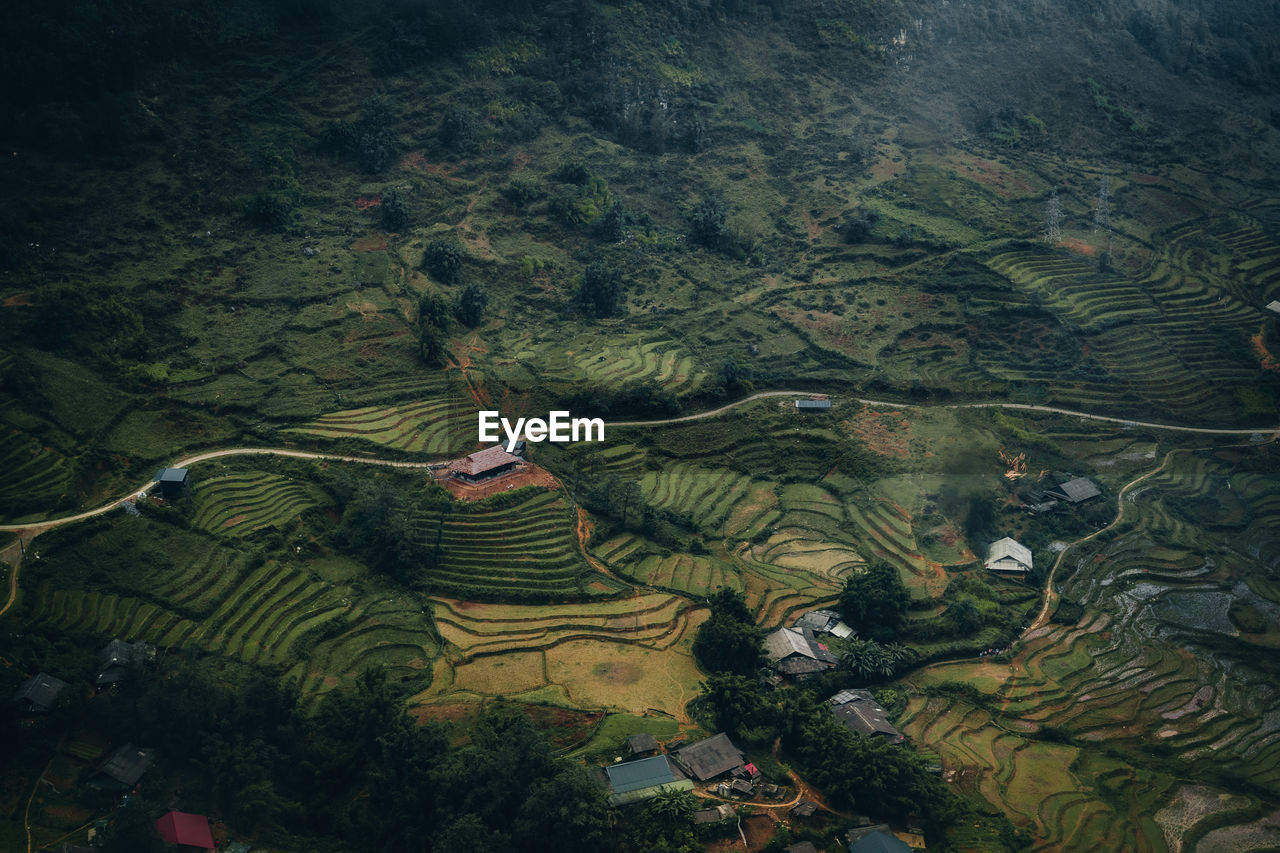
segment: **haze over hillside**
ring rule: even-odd
[[[17,695],[0,796],[0,849],[57,845],[102,818],[110,850],[155,849],[162,802],[225,818],[217,837],[275,850],[501,849],[672,853],[809,842],[825,853],[846,849],[856,812],[936,851],[1274,849],[1280,778],[1280,309],[1280,4],[1231,0],[766,0],[616,2],[229,0],[16,0],[0,7],[0,645],[0,693]],[[646,734],[662,751],[723,732],[757,771],[750,794],[699,777],[693,791],[626,805],[608,772]],[[477,412],[541,419],[554,409],[604,421],[605,439],[477,455]],[[90,784],[111,754],[159,750],[131,806]],[[154,647],[119,681],[100,681],[111,639]],[[727,800],[752,803],[740,824],[704,813]],[[872,701],[870,732],[831,709]],[[852,634],[776,633],[803,620]]]

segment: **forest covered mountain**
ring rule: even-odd
[[[1225,0],[918,0],[327,2],[320,0],[13,0],[0,14],[0,538],[9,596],[0,614],[3,691],[23,691],[43,671],[73,685],[49,717],[7,717],[23,747],[0,770],[0,849],[46,849],[99,818],[114,850],[155,848],[154,820],[171,800],[223,818],[223,835],[275,850],[727,850],[739,835],[696,829],[691,814],[714,790],[614,810],[594,780],[641,731],[668,743],[726,730],[785,796],[822,803],[811,824],[757,796],[741,837],[755,848],[807,840],[832,853],[862,811],[936,850],[1270,850],[1280,782],[1280,472],[1275,447],[1280,385],[1280,4]],[[515,480],[459,484],[448,463],[476,450],[476,412],[538,417],[555,408],[606,419],[605,443],[531,444]],[[858,636],[831,640],[832,671],[794,686],[755,678],[760,637],[817,607],[839,610]],[[133,808],[86,786],[106,751],[128,743],[160,750]],[[908,740],[902,748],[850,733],[828,709],[830,694],[869,687]],[[95,694],[96,651],[113,638],[152,643],[161,653],[135,683]],[[1008,536],[1030,555],[1025,578],[987,571],[986,547]],[[190,489],[175,501],[138,500],[158,468],[190,468]],[[65,524],[62,518],[124,500],[124,509]],[[1077,503],[1059,489],[1084,477],[1094,492]]]

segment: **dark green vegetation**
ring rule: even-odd
[[[331,850],[529,850],[603,851],[615,849],[627,833],[615,828],[603,794],[579,764],[554,757],[550,746],[523,714],[506,707],[479,718],[466,745],[450,746],[439,728],[419,725],[403,711],[403,694],[377,668],[363,674],[352,692],[330,695],[310,715],[301,712],[296,690],[233,667],[191,663],[143,675],[124,692],[100,698],[87,708],[81,699],[58,709],[59,723],[74,731],[86,725],[114,743],[144,740],[162,751],[157,766],[147,775],[143,795],[132,797],[108,831],[107,852],[132,853],[165,849],[152,825],[164,779],[183,782],[187,811],[218,814],[261,844]],[[44,724],[27,736],[10,738],[13,765],[38,768],[54,750],[56,739]],[[77,760],[59,768],[60,773],[87,773],[91,762]],[[110,793],[86,795],[92,808],[101,808],[117,798]]]
[[[1274,211],[1263,183],[1275,133],[1251,104],[1270,90],[1270,54],[1256,41],[1269,13],[1241,4],[1238,29],[1169,21],[1113,3],[1083,36],[1074,12],[987,3],[999,12],[848,1],[820,11],[802,2],[714,5],[372,6],[244,2],[222,13],[145,2],[136,15],[70,4],[60,18],[12,4],[5,12],[8,123],[0,275],[4,432],[0,455],[14,468],[0,495],[9,517],[65,508],[139,478],[181,449],[277,437],[276,430],[355,406],[432,398],[544,410],[544,405],[639,386],[692,405],[753,385],[806,384],[825,390],[1044,401],[1180,421],[1265,423],[1275,415],[1274,320],[1261,308],[1280,288]],[[1048,192],[1062,199],[1061,242],[1040,241]],[[988,72],[1006,96],[955,108],[956,92],[985,91]],[[440,297],[457,320],[418,315],[424,293]],[[1078,51],[1114,56],[1080,78]],[[1212,76],[1200,89],[1173,74],[1193,67]],[[968,63],[989,42],[1004,59]],[[1238,159],[1243,137],[1264,139]],[[1196,31],[1194,49],[1170,33]]]
[[[806,0],[525,4],[236,0],[226,4],[20,1],[0,9],[0,464],[0,519],[40,519],[134,489],[179,454],[209,447],[285,444],[437,461],[473,450],[477,408],[655,418],[716,405],[759,388],[805,388],[835,395],[831,413],[802,416],[770,399],[713,420],[611,431],[606,446],[534,447],[534,458],[566,484],[459,505],[414,476],[265,463],[196,466],[187,499],[43,535],[24,571],[10,636],[32,626],[90,647],[118,634],[263,676],[318,719],[378,666],[414,705],[447,716],[436,699],[511,695],[604,711],[682,710],[696,682],[689,629],[717,602],[699,653],[709,669],[753,669],[722,651],[817,604],[843,606],[859,631],[831,684],[877,684],[906,667],[1005,646],[1037,612],[1039,587],[1060,548],[1111,522],[1118,490],[1180,444],[1178,435],[1029,414],[911,408],[977,399],[1054,404],[1147,421],[1271,427],[1280,390],[1280,322],[1264,305],[1280,296],[1276,8],[1243,0],[1069,3]],[[1054,627],[1017,653],[1033,677],[1004,685],[1003,657],[949,683],[925,669],[906,710],[913,738],[961,773],[956,790],[1053,843],[1162,850],[1164,827],[1138,821],[1205,781],[1247,803],[1220,819],[1236,827],[1275,800],[1273,672],[1252,649],[1274,649],[1277,594],[1267,533],[1274,467],[1178,453],[1207,472],[1197,485],[1155,477],[1145,499],[1161,504],[1072,554]],[[882,754],[807,718],[812,744],[749,698],[724,724],[764,743],[773,732],[828,793],[893,815],[937,792],[908,757]],[[207,802],[259,804],[234,820],[291,834],[348,832],[296,823],[294,781],[250,781]],[[434,824],[423,841],[360,836],[385,846],[498,846],[515,827],[482,817]],[[1069,473],[1094,477],[1104,494],[1086,505],[1034,517],[1018,508],[1034,485]],[[1037,567],[1026,584],[989,578],[978,563],[987,542],[1009,534],[1031,547]],[[634,849],[686,846],[681,803],[655,807]],[[967,850],[1016,844],[1002,817],[957,823],[950,839]],[[39,665],[76,671],[73,648],[53,639]],[[885,776],[853,782],[826,764],[831,757]],[[753,685],[715,674],[710,694],[747,695]],[[381,797],[398,767],[361,765]],[[856,395],[902,402],[864,408]]]
[[[700,628],[693,644],[693,652],[702,669],[709,673],[724,673],[741,676],[753,676],[765,662],[763,650],[763,632],[756,623],[743,595],[723,587],[710,597],[710,617]]]

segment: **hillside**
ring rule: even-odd
[[[900,639],[916,654],[895,713],[920,754],[939,763],[975,826],[928,827],[936,849],[1013,849],[1019,831],[1039,850],[1190,850],[1211,836],[1262,850],[1280,789],[1275,767],[1277,588],[1275,432],[1280,404],[1280,234],[1280,12],[1271,4],[1198,0],[895,2],[876,0],[660,0],[624,3],[238,1],[23,2],[0,10],[0,196],[0,520],[30,544],[4,624],[17,662],[38,667],[46,643],[94,649],[113,636],[148,640],[231,686],[262,677],[291,691],[300,714],[323,715],[385,672],[398,706],[464,740],[485,708],[516,706],[559,743],[604,756],[610,733],[661,720],[686,734],[707,723],[693,643],[717,588],[739,591],[752,618],[768,629],[838,600],[847,581],[883,561],[898,574],[910,599]],[[607,419],[605,444],[530,445],[535,476],[476,501],[454,501],[430,467],[476,450],[476,411],[539,417],[555,407]],[[182,456],[228,448],[293,449],[329,458],[222,457],[194,464],[188,497],[35,534],[35,524],[125,497]],[[1007,534],[1030,546],[1037,566],[1025,581],[994,578],[980,563],[988,542]],[[1043,515],[1024,510],[1039,489],[1078,475],[1097,482],[1101,498]],[[830,412],[799,415],[782,391],[831,395]],[[25,817],[15,805],[0,831],[20,834]],[[969,656],[1013,645],[998,665]],[[716,417],[648,424],[730,406]]]

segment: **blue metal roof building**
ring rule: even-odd
[[[606,768],[611,790],[610,802],[614,805],[636,802],[654,797],[663,790],[692,790],[693,784],[672,763],[665,754],[618,764]]]

